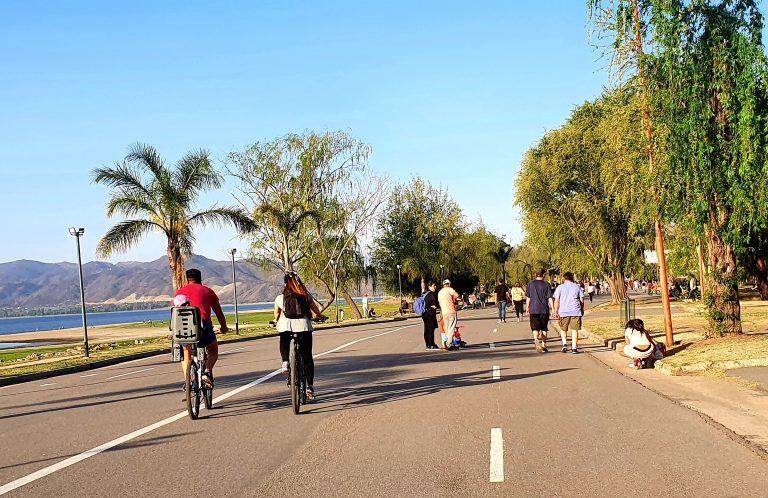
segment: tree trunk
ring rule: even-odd
[[[421,293],[424,294],[422,293],[426,292],[427,284],[425,275],[422,274],[421,277]]]
[[[709,265],[711,269],[710,277],[708,282],[709,292],[706,302],[708,309],[709,329],[708,333],[710,337],[726,335],[737,335],[742,333],[740,314],[736,259],[734,251],[711,226],[708,226],[706,236],[707,240]]]
[[[768,261],[766,256],[759,256],[756,261],[756,274],[758,290],[761,300],[768,300]]]
[[[356,303],[352,297],[347,290],[345,286],[342,286],[340,290],[342,295],[346,301],[349,306],[351,313],[355,319],[362,319],[362,314],[359,309]]]
[[[186,281],[184,258],[178,245],[169,241],[167,247],[167,255],[171,274],[174,294],[179,288],[184,287]]]
[[[611,303],[616,304],[627,299],[627,291],[623,275],[621,271],[614,271],[613,274],[605,276],[611,290]]]

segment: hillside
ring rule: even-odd
[[[27,260],[20,260],[0,264],[0,308],[54,306],[65,306],[79,303],[79,290],[77,265],[73,263],[45,263]],[[86,288],[86,302],[91,303],[111,303],[158,300],[167,301],[171,292],[170,276],[166,257],[162,257],[150,262],[123,262],[115,264],[102,262],[90,262],[83,265]],[[282,275],[277,272],[266,272],[253,264],[237,261],[238,287],[238,301],[243,302],[271,301],[282,286]],[[204,283],[214,289],[224,303],[232,302],[231,262],[212,260],[195,254],[187,263],[187,268],[196,267],[202,271]]]

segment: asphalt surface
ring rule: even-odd
[[[216,397],[247,385],[192,422],[183,413],[180,367],[165,356],[0,389],[0,490],[15,496],[345,496],[660,496],[766,496],[768,463],[693,412],[659,396],[604,366],[587,353],[598,346],[582,347],[582,355],[562,354],[554,330],[550,335],[550,353],[535,353],[526,322],[497,324],[492,309],[460,314],[462,334],[471,347],[458,352],[424,351],[420,320],[323,331],[315,334],[315,355],[340,348],[317,359],[317,401],[297,417],[291,412],[289,394],[282,375],[266,378],[280,366],[276,337],[225,346],[216,371]],[[122,437],[103,451],[85,452]],[[493,429],[502,439],[490,441]]]

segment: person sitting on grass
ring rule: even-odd
[[[665,346],[655,341],[644,327],[644,322],[639,319],[628,320],[625,326],[625,347],[618,353],[633,360],[629,367],[640,368],[652,367],[655,360],[664,358]]]

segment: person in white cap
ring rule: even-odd
[[[443,287],[438,294],[438,303],[440,307],[443,323],[444,331],[447,336],[447,341],[448,349],[455,349],[452,345],[457,322],[456,302],[460,297],[458,293],[452,288],[450,280],[446,279],[442,282]]]

